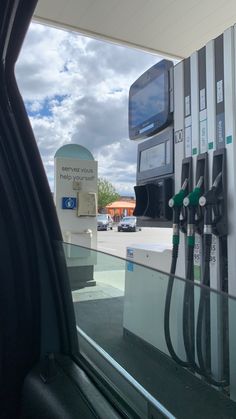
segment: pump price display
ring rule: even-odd
[[[165,143],[162,143],[145,150],[144,149],[141,153],[140,160],[140,172],[153,169],[155,168],[159,168],[170,162],[168,161],[166,163],[166,156],[169,161],[170,157],[170,151],[166,153],[165,147]],[[169,151],[168,147],[167,148]]]
[[[62,209],[71,210],[72,210],[76,209],[77,203],[77,201],[75,197],[63,197],[62,200]]]
[[[200,236],[197,234],[195,234],[195,238],[194,255],[194,280],[199,281],[200,281],[201,275],[201,247]]]
[[[217,247],[217,240],[215,235],[212,235],[212,238],[211,253],[210,261],[211,265],[212,265],[216,263],[217,255],[216,249]]]

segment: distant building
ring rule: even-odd
[[[135,197],[133,196],[120,196],[120,199],[118,200],[123,201],[134,201],[135,199]]]
[[[123,200],[116,201],[106,206],[106,212],[112,216],[114,220],[114,221],[118,221],[124,216],[129,216],[133,215],[133,213],[136,203],[134,199],[128,199],[126,196],[126,199],[121,199]]]

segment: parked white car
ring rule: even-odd
[[[112,230],[113,228],[113,221],[112,217],[108,214],[98,214],[97,217],[97,230],[103,230],[107,231],[108,229]]]

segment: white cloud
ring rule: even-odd
[[[158,61],[160,57],[88,38],[76,34],[58,30],[33,23],[30,27],[20,56],[16,68],[16,74],[20,90],[26,105],[51,187],[53,188],[53,160],[55,152],[60,146],[71,142],[80,144],[88,148],[98,161],[99,175],[105,177],[115,185],[119,193],[133,193],[133,186],[135,182],[137,145],[128,140],[128,91],[130,86],[145,70]]]

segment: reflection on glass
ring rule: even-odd
[[[161,113],[165,111],[165,91],[164,80],[165,82],[164,74],[161,75],[149,83],[132,96],[130,104],[131,116],[131,124],[132,128],[140,125],[146,121],[149,120],[156,115]]]
[[[80,330],[97,344],[130,374],[154,397],[179,418],[195,417],[200,418],[235,418],[236,404],[230,399],[236,391],[233,385],[221,387],[219,392],[214,386],[209,385],[209,376],[217,380],[227,380],[236,369],[236,352],[231,350],[236,346],[236,340],[232,322],[236,315],[236,300],[227,296],[200,286],[133,262],[131,254],[130,260],[125,260],[99,252],[75,246],[72,253],[65,243],[64,248],[69,269],[72,255],[73,267],[84,268],[93,266],[93,278],[77,283],[77,289],[73,288],[72,294],[77,325]],[[171,283],[171,298],[169,314],[169,327],[172,345],[179,358],[186,361],[189,350],[188,362],[192,363],[189,369],[182,367],[171,358],[166,340],[165,329],[166,302]],[[200,373],[194,374],[199,364],[200,354],[207,374]],[[182,314],[191,312],[191,316],[184,319]],[[83,340],[79,332],[80,345],[83,351]],[[189,346],[186,351],[186,333]],[[193,332],[193,337],[188,335],[189,331]],[[189,311],[189,303],[193,308]],[[78,268],[78,275],[82,272]]]
[[[140,158],[140,169],[139,167],[140,172],[154,169],[159,168],[163,166],[165,166],[166,162],[165,161],[166,154],[165,149],[165,143],[161,143],[157,145],[147,149],[145,149],[141,151]]]

